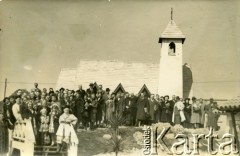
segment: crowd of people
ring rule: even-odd
[[[217,122],[219,115],[217,112],[217,104],[212,98],[208,101],[194,97],[185,99],[173,95],[170,100],[169,95],[161,96],[153,94],[149,96],[144,92],[137,95],[119,92],[115,93],[110,93],[110,88],[103,89],[103,86],[91,83],[90,84],[88,89],[84,90],[81,85],[78,86],[78,90],[72,90],[61,88],[55,91],[50,87],[47,91],[46,87],[40,90],[36,82],[30,92],[24,92],[20,89],[15,93],[17,94],[3,99],[3,114],[0,120],[4,121],[9,130],[13,129],[15,122],[25,120],[30,120],[36,139],[36,143],[40,145],[53,145],[57,144],[61,145],[59,149],[64,148],[65,144],[69,143],[70,138],[69,134],[73,131],[77,129],[93,130],[99,127],[111,127],[110,122],[116,114],[120,115],[124,120],[123,126],[136,126],[149,125],[160,122],[169,123],[173,125],[180,124],[186,128],[193,128],[210,127],[217,129]],[[63,130],[67,128],[69,130]]]

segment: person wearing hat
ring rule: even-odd
[[[182,124],[186,119],[184,113],[183,114],[184,105],[180,99],[181,98],[177,96],[175,99],[176,100],[173,110],[172,122],[176,125],[177,124]]]
[[[104,121],[106,121],[106,112],[107,114],[106,105],[108,100],[110,96],[110,89],[108,88],[107,87],[105,92],[104,90],[104,94],[103,92],[102,97],[104,101],[104,106],[105,106],[103,111]]]
[[[100,83],[97,87],[97,92],[101,92],[102,96],[105,92],[103,89],[103,87]]]
[[[78,85],[78,90],[75,92],[79,92],[78,93],[83,100],[84,98],[84,97],[86,94],[85,90],[83,90],[82,85]]]
[[[75,96],[75,111],[76,115],[74,115],[78,118],[78,122],[76,128],[83,128],[83,119],[84,103],[84,99],[83,99],[78,91],[76,91]]]
[[[49,90],[48,95],[51,96],[55,93],[54,92],[53,88],[49,88]]]
[[[145,125],[147,124],[150,116],[149,111],[149,103],[148,99],[145,98],[144,93],[141,93],[140,96],[139,100],[137,102],[137,107],[138,105],[136,118],[138,122],[138,123],[139,128],[140,126]]]
[[[70,114],[70,105],[69,107],[68,105],[64,107],[63,110],[64,113],[59,117],[59,121],[60,125],[59,126],[56,134],[57,138],[56,141],[58,145],[58,147],[57,151],[63,150],[67,150],[70,143],[73,143],[78,144],[78,141],[76,133],[74,129],[74,127],[76,124],[78,120],[73,114]]]
[[[32,89],[36,92],[40,92],[41,94],[41,91],[38,87],[38,83],[34,83],[34,88]]]
[[[191,109],[190,98],[185,98],[183,105],[184,103],[184,111],[183,109],[184,113],[186,119],[183,125],[184,125],[185,128],[192,128],[190,121],[191,117]]]
[[[59,90],[59,100],[58,98],[59,101],[63,100],[63,98],[65,90],[62,86]]]
[[[169,96],[167,94],[165,97],[164,95],[164,100],[161,105],[162,110],[161,115],[161,122],[167,123],[171,123],[172,121],[172,113],[171,104],[169,100]]]
[[[58,90],[61,92],[64,92],[65,89],[62,87]]]
[[[149,103],[149,113],[151,117],[150,120],[150,124],[158,122],[157,121],[156,115],[155,115],[158,108],[158,104],[156,100],[155,99],[155,95],[153,94],[151,94],[149,101],[148,99]]]
[[[216,122],[215,124],[216,120],[214,120],[215,115],[214,115],[213,111],[215,107],[214,104],[214,99],[212,98],[210,98],[209,102],[210,100],[209,104],[206,105],[204,111],[205,109],[206,115],[206,120],[207,118],[206,127],[211,128],[215,128]]]
[[[191,121],[189,121],[193,124],[193,128],[199,128],[199,126],[201,122],[201,107],[199,103],[200,102],[198,102],[196,97],[192,97],[192,102],[191,117]]]
[[[88,90],[86,91],[89,96],[91,96],[91,94],[96,94],[96,90],[94,89],[94,85],[95,84],[91,83],[89,85],[90,88],[86,89]]]
[[[98,126],[102,126],[103,123],[105,119],[105,113],[106,105],[102,95],[102,92],[97,92],[96,96],[97,100],[97,111],[96,118],[97,124]]]

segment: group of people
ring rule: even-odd
[[[73,131],[79,128],[92,130],[98,127],[111,127],[111,121],[116,114],[120,115],[124,119],[122,125],[131,126],[151,125],[152,123],[165,122],[172,124],[180,124],[186,128],[213,127],[211,128],[217,129],[217,122],[219,115],[217,112],[217,103],[211,98],[208,103],[202,99],[198,99],[195,97],[183,99],[177,96],[172,96],[171,100],[167,94],[165,97],[153,94],[149,96],[144,92],[137,95],[119,92],[115,93],[110,93],[109,87],[104,90],[102,85],[90,83],[89,88],[85,91],[80,84],[77,91],[61,88],[55,91],[50,87],[48,91],[47,88],[39,89],[36,82],[30,92],[24,92],[20,88],[16,93],[16,95],[4,98],[2,121],[5,121],[5,125],[11,130],[12,130],[16,121],[30,120],[36,139],[36,143],[40,145],[53,145],[58,144],[60,149],[65,147],[71,139],[69,134]]]

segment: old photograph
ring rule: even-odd
[[[83,0],[0,0],[0,156],[111,156],[192,155],[240,155],[240,25],[240,0]]]

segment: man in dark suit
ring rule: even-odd
[[[130,122],[131,126],[135,126],[136,125],[136,121],[137,109],[137,103],[138,97],[136,96],[134,96],[133,92],[130,97],[130,111],[131,109],[130,113],[131,111],[130,116]]]
[[[86,94],[85,90],[82,89],[82,85],[79,85],[78,88],[78,90],[76,91],[80,96],[83,100],[84,98],[84,97]]]
[[[86,89],[88,90],[86,91],[89,96],[91,96],[93,94],[97,95],[96,94],[96,90],[93,83],[90,83],[89,86],[91,88]]]
[[[124,107],[124,101],[125,97],[124,99],[124,93],[117,93],[117,103],[116,104],[117,112],[119,115],[123,115]]]
[[[75,115],[78,119],[77,128],[80,128],[78,127],[83,126],[83,118],[84,104],[84,98],[82,98],[79,92],[76,92],[75,94],[76,96],[75,101],[75,105],[76,111],[75,109],[76,114]]]
[[[6,97],[5,99],[4,97],[3,103],[4,101],[3,108],[3,116],[7,121],[8,129],[11,129],[12,130],[14,126],[15,121],[16,121],[13,115],[12,107],[15,102],[13,101],[15,100],[14,97],[10,97],[10,98]],[[11,102],[10,100],[11,99]]]

